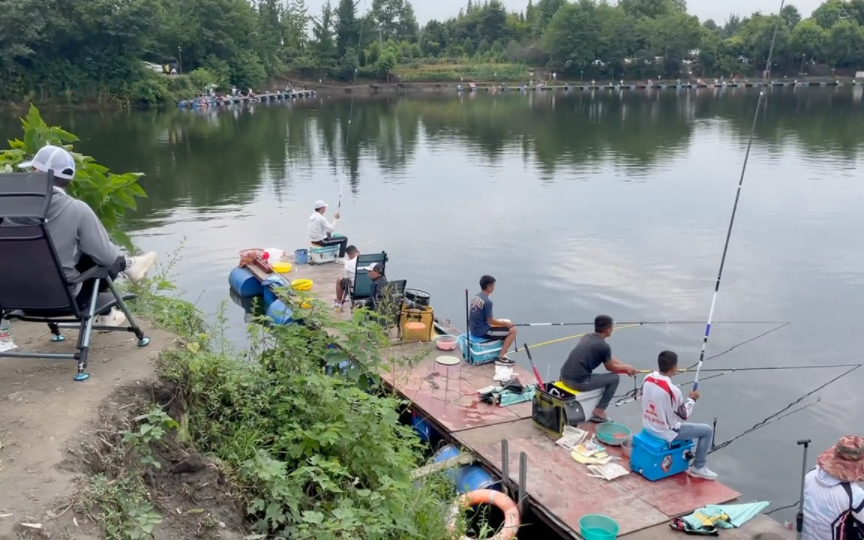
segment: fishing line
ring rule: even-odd
[[[739,343],[722,352],[705,359],[707,361],[718,357],[728,353],[740,346],[756,340],[770,333],[786,326],[791,323],[786,322],[768,331]],[[633,390],[621,395],[613,397],[619,400],[613,403],[616,407],[638,400],[641,394],[641,387],[635,387]],[[727,372],[716,374],[702,380],[707,380],[728,374]],[[696,364],[681,371],[687,372],[692,369]],[[694,381],[684,383],[680,386],[684,386],[695,383]]]
[[[624,322],[616,322],[615,325],[662,325],[705,324],[701,321],[628,321]],[[544,323],[517,323],[513,326],[522,327],[566,326],[585,326],[594,325],[594,321],[590,322],[558,322],[554,323],[550,322]],[[789,324],[789,322],[777,321],[714,321],[710,324]]]
[[[764,100],[765,92],[764,87],[760,91],[751,127],[751,131],[740,176],[726,237],[717,278],[708,317],[695,379],[693,389],[697,392],[699,384],[699,372],[704,361],[706,348],[708,340],[715,307],[731,236],[747,166],[753,142],[760,109]],[[778,21],[775,25],[768,56],[764,77],[766,84],[770,72],[776,38],[779,27],[779,21],[783,19],[778,16]],[[781,0],[780,7],[781,13],[786,0]]]
[[[530,345],[531,348],[535,348],[543,346],[577,338],[581,337],[594,332],[587,332],[578,334],[561,338],[559,338],[547,341],[532,345]],[[639,326],[637,323],[632,325],[628,325],[622,326],[615,328],[615,331],[619,331],[624,329],[631,328]],[[517,346],[516,348],[514,342],[515,352],[520,352]]]
[[[337,208],[337,212],[341,212],[341,207],[343,191],[344,181],[350,172],[348,157],[348,144],[352,123],[354,99],[353,89],[350,102],[348,120],[343,150],[345,154],[344,163],[344,174],[340,182],[339,197]],[[363,13],[358,34],[358,41],[355,56],[356,62],[353,79],[352,87],[356,87],[357,76],[359,69],[359,55],[362,44],[362,39],[365,23],[367,11],[367,1],[364,0],[363,7]]]
[[[766,418],[740,434],[724,442],[714,446],[709,452],[710,453],[725,447],[743,436],[748,434],[788,415],[789,414],[783,414],[803,400],[849,374],[861,367],[859,364],[855,366],[804,395],[777,412]],[[814,404],[810,404],[793,411],[791,414]]]

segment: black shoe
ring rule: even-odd
[[[505,366],[510,367],[515,365],[515,361],[506,356],[502,357],[500,357],[495,361],[495,365],[500,366]]]

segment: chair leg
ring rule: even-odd
[[[126,316],[131,329],[138,339],[137,345],[140,347],[144,347],[150,344],[150,338],[146,337],[134,318],[121,296],[112,280],[108,279],[107,283],[117,301],[117,305]]]
[[[98,278],[94,284],[93,289],[84,320],[82,320],[78,338],[76,359],[78,360],[77,368],[77,372],[73,379],[79,382],[89,379],[90,375],[85,371],[88,364],[88,358],[90,339],[92,330],[95,308],[98,299],[99,291],[99,281]]]
[[[52,335],[50,339],[51,342],[62,342],[66,340],[65,336],[61,332],[58,323],[54,322],[49,322],[48,325],[50,331]]]

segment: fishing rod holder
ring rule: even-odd
[[[795,442],[799,446],[803,446],[803,459],[801,483],[799,504],[797,513],[796,514],[796,528],[797,536],[800,540],[803,527],[803,514],[804,496],[805,480],[807,472],[807,458],[808,450],[811,440],[809,439],[802,439]]]

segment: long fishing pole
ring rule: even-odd
[[[731,438],[724,442],[716,445],[708,451],[710,453],[724,448],[736,440],[748,434],[798,411],[802,410],[813,405],[813,403],[803,406],[793,411],[787,413],[790,409],[808,397],[823,389],[851,373],[861,367],[861,365],[856,365],[848,370],[800,397],[775,413],[759,422],[750,428],[736,436]],[[817,404],[821,399],[820,397]]]
[[[705,324],[701,321],[627,321],[625,322],[616,322],[616,325],[672,325],[695,324]],[[520,327],[537,327],[560,326],[587,326],[594,325],[594,321],[590,322],[560,322],[554,323],[550,322],[546,323],[516,323],[515,326]],[[778,321],[712,321],[712,324],[788,324],[788,322]]]
[[[352,96],[350,101],[349,112],[344,144],[345,160],[345,170],[342,178],[340,181],[339,198],[337,206],[337,213],[341,211],[342,197],[345,178],[349,174],[348,153],[348,143],[351,130],[353,115],[354,96],[352,91]],[[359,53],[361,49],[363,33],[365,23],[367,7],[366,0],[364,0],[363,9],[363,15],[358,34],[358,39],[357,48],[355,52],[355,67],[352,86],[356,86],[359,64]]]
[[[593,332],[587,332],[559,338],[535,344],[530,346],[531,348],[535,348],[547,345],[561,342],[573,339],[582,337]],[[638,326],[639,325],[625,325],[614,328],[617,332],[624,329],[631,328]],[[514,342],[515,352],[520,352],[517,346],[516,348]]]
[[[693,390],[697,392],[699,384],[699,372],[703,364],[712,321],[717,298],[734,223],[747,166],[753,142],[760,109],[764,100],[765,92],[764,87],[759,93],[756,108],[751,127],[751,131],[737,188],[732,212],[727,232],[717,278],[708,316],[705,333],[702,344]],[[770,72],[776,38],[779,27],[779,21],[775,26],[769,50],[764,78],[766,83]],[[786,0],[781,0],[780,7],[781,13]]]
[[[861,367],[863,364],[833,364],[831,365],[814,365],[792,366],[791,365],[783,366],[740,367],[720,368],[705,368],[701,370],[702,373],[713,372],[729,372],[754,371],[777,370],[795,370],[818,369],[843,368]],[[682,369],[675,374],[681,374],[690,373],[694,370]],[[652,373],[654,370],[636,370],[637,373],[646,374]]]

